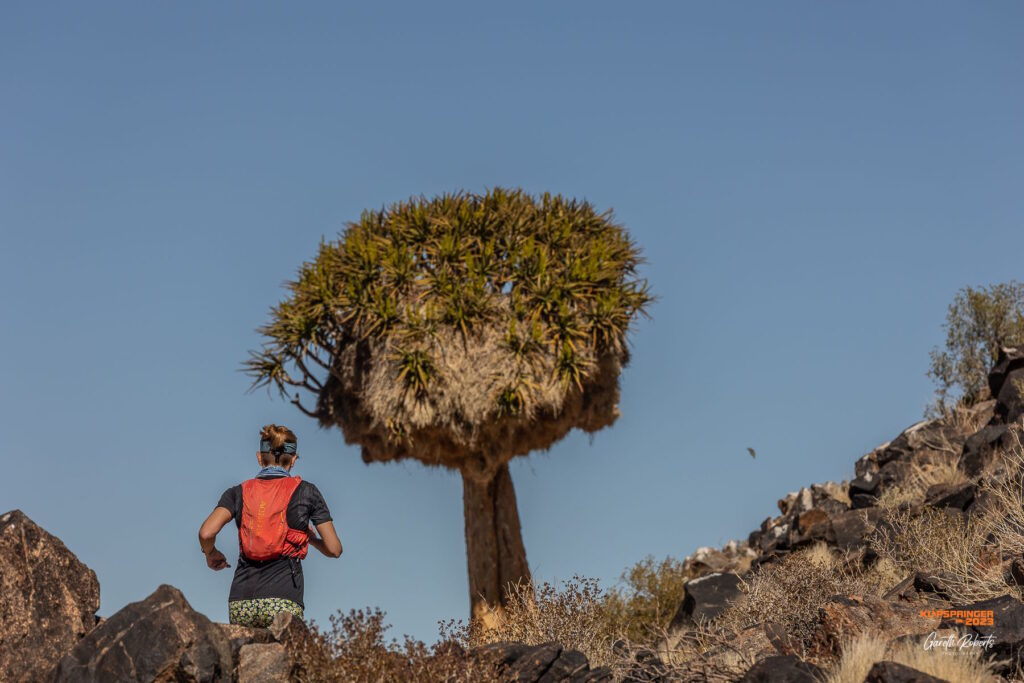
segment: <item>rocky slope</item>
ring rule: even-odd
[[[823,677],[818,665],[834,662],[851,635],[880,633],[889,644],[916,643],[929,634],[991,638],[991,669],[1006,680],[1017,680],[1024,667],[1024,603],[1019,598],[1024,581],[1024,520],[1015,550],[992,540],[991,556],[970,559],[988,563],[1006,585],[992,597],[970,603],[958,600],[957,577],[937,572],[911,572],[884,586],[858,586],[874,589],[813,594],[813,620],[799,633],[770,619],[742,625],[722,639],[701,641],[698,665],[680,668],[671,662],[673,644],[702,634],[750,597],[749,584],[766,571],[777,570],[795,593],[802,591],[801,581],[814,579],[801,551],[822,546],[844,566],[881,580],[882,574],[869,574],[880,563],[873,540],[891,531],[893,511],[917,514],[930,509],[961,521],[980,517],[991,504],[991,482],[1017,477],[1024,482],[1024,466],[1009,474],[999,450],[1013,446],[1014,430],[1024,416],[1024,349],[1004,349],[988,380],[993,399],[941,419],[919,422],[855,462],[855,479],[845,484],[814,484],[778,500],[779,515],[768,518],[746,538],[719,549],[701,548],[683,563],[689,579],[664,643],[656,649],[621,649],[628,682],[722,680],[812,682]],[[193,610],[179,590],[167,584],[102,621],[96,618],[100,590],[95,574],[58,540],[16,510],[0,516],[0,681],[285,681],[302,679],[313,637],[301,621],[281,614],[270,629],[251,629],[215,623]],[[456,654],[488,663],[488,681],[610,681],[611,671],[591,668],[585,656],[552,643],[533,645],[502,643]],[[943,681],[898,661],[878,660],[857,675],[856,682]],[[947,609],[991,611],[992,625],[960,625]],[[921,472],[946,471],[956,474],[924,487]],[[780,609],[794,609],[783,597]]]
[[[854,478],[851,482],[814,484],[778,500],[779,515],[765,519],[745,540],[731,542],[721,549],[702,548],[685,560],[684,566],[691,576],[661,652],[640,652],[629,681],[684,681],[667,662],[672,644],[700,632],[698,624],[713,625],[727,607],[747,600],[743,586],[755,573],[774,567],[797,574],[785,561],[814,545],[823,546],[846,567],[864,572],[878,560],[870,540],[888,532],[893,511],[914,515],[927,508],[964,520],[980,516],[986,507],[986,484],[1008,476],[997,454],[1011,445],[1012,430],[1024,416],[1024,348],[1003,349],[988,378],[992,399],[941,419],[918,422],[856,461]],[[822,595],[817,606],[817,618],[808,637],[795,638],[768,621],[730,635],[719,654],[712,645],[703,662],[709,679],[756,681],[812,681],[822,673],[808,661],[834,658],[848,639],[862,633],[880,633],[892,643],[923,638],[926,634],[992,636],[995,645],[985,651],[999,675],[1014,681],[1024,668],[1024,606],[1015,587],[1024,586],[1024,556],[1000,548],[993,538],[993,557],[974,559],[991,562],[1006,582],[1006,594],[969,604],[957,600],[952,577],[934,572],[913,572],[880,595]],[[929,681],[933,679],[893,662],[883,662],[864,681]],[[994,613],[993,626],[965,626],[940,611],[953,609],[986,610]],[[919,473],[944,469],[954,472],[952,481],[935,483],[909,496],[906,491],[924,487]],[[716,671],[714,661],[734,660],[737,652],[755,663],[745,674],[728,665]]]

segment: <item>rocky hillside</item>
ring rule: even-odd
[[[433,649],[410,643],[404,651],[382,649],[372,638],[365,647],[339,651],[290,615],[280,615],[269,630],[251,629],[215,623],[193,610],[179,590],[167,584],[104,620],[96,618],[100,590],[95,574],[58,540],[17,510],[0,515],[0,681],[205,681],[373,680],[629,681],[756,681],[854,683],[1024,680],[1024,453],[1020,433],[1024,409],[1024,349],[1004,349],[989,377],[990,400],[911,427],[856,461],[852,482],[813,484],[778,500],[779,514],[768,518],[745,539],[718,549],[702,548],[684,561],[685,593],[660,636],[641,643],[619,638],[602,667],[591,667],[586,655],[553,642],[501,642],[465,650],[453,640]]]
[[[852,482],[813,484],[778,500],[779,515],[767,518],[744,541],[733,541],[720,549],[702,548],[684,561],[685,570],[692,576],[666,635],[656,647],[632,648],[629,681],[722,680],[765,681],[912,681],[1021,680],[1024,669],[1024,554],[1024,460],[1019,433],[1024,412],[1024,348],[1004,349],[988,378],[992,399],[934,420],[917,423],[856,461]],[[930,675],[885,658],[897,654],[903,659],[938,649],[944,653],[920,664],[944,675]],[[871,640],[874,654],[852,675],[855,644]],[[928,639],[957,646],[926,648]],[[979,667],[965,675],[967,659]],[[983,616],[965,619],[956,609]]]

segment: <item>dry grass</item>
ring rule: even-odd
[[[893,511],[907,503],[915,504],[923,502],[927,490],[932,486],[938,484],[950,484],[959,485],[967,482],[966,476],[958,469],[956,458],[943,458],[937,460],[920,463],[910,463],[906,477],[896,485],[888,487],[878,498],[877,505],[884,510]]]
[[[964,517],[932,508],[924,508],[918,511],[907,510],[891,512],[886,524],[880,526],[870,541],[875,552],[905,573],[924,572],[942,576],[950,598],[954,603],[965,604],[1006,594],[1009,590],[1002,578],[1002,570],[997,549],[987,542],[988,526],[976,517]]]
[[[874,664],[881,661],[893,661],[953,683],[993,683],[999,679],[977,653],[966,651],[955,651],[945,652],[940,648],[925,650],[921,644],[907,643],[890,648],[878,634],[865,634],[860,637],[846,643],[843,647],[840,659],[834,667],[826,673],[825,683],[862,683]]]
[[[997,452],[997,459],[1005,469],[1004,475],[997,479],[986,480],[982,483],[981,490],[986,499],[986,507],[983,516],[987,525],[998,540],[1001,551],[1019,556],[1024,552],[1024,441],[1021,434],[1021,424],[1010,431],[1009,446]]]
[[[578,650],[586,655],[592,667],[613,664],[612,647],[615,635],[609,623],[604,607],[604,597],[596,579],[575,576],[559,586],[546,582],[536,586],[529,583],[514,584],[509,587],[507,603],[502,614],[485,628],[477,621],[472,621],[468,627],[451,622],[445,626],[442,633],[469,647],[506,641],[537,645],[554,641],[571,650]]]

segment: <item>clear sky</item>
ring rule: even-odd
[[[742,536],[777,511],[776,499],[804,484],[852,476],[853,460],[920,417],[933,389],[926,375],[929,349],[942,342],[944,311],[958,288],[1024,278],[1024,4],[950,2],[893,3],[351,3],[6,3],[0,11],[0,373],[0,512],[17,507],[58,536],[99,575],[104,616],[170,582],[204,613],[224,622],[230,574],[206,569],[195,532],[224,489],[254,474],[258,429],[268,421],[289,424],[299,435],[299,473],[321,487],[346,547],[340,561],[316,556],[306,561],[308,615],[323,623],[333,610],[375,605],[387,611],[395,633],[434,640],[437,620],[468,614],[460,479],[453,473],[407,464],[365,465],[336,430],[322,431],[286,402],[255,392],[240,369],[286,279],[361,210],[416,195],[503,185],[566,193],[614,210],[649,258],[644,272],[659,300],[632,336],[633,361],[622,376],[621,420],[592,439],[577,434],[512,466],[529,562],[541,580],[588,574],[612,586],[624,569],[648,554],[681,556]],[[234,564],[236,546],[230,526],[219,543]]]

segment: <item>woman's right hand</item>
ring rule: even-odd
[[[225,557],[222,552],[215,548],[206,554],[206,561],[209,568],[218,571],[231,566],[227,562]]]

